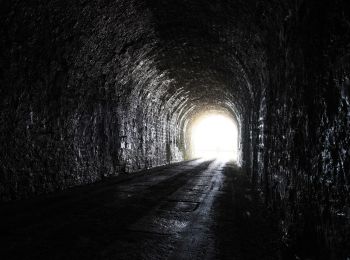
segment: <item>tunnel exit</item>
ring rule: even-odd
[[[191,134],[192,148],[192,158],[214,158],[224,160],[231,160],[238,161],[238,127],[236,122],[231,118],[227,116],[219,114],[208,114],[210,115],[205,115],[198,119],[192,128]]]

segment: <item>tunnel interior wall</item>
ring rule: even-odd
[[[76,185],[91,183],[122,172],[130,172],[183,159],[182,151],[177,147],[179,131],[177,127],[177,107],[182,98],[173,100],[163,97],[172,83],[164,71],[159,71],[154,61],[152,52],[156,48],[158,40],[153,28],[151,16],[138,1],[117,1],[80,1],[72,3],[67,1],[3,1],[1,13],[1,65],[0,154],[0,199],[4,201],[62,189]]]
[[[266,74],[266,82],[257,97],[251,115],[251,168],[253,180],[260,185],[267,203],[278,213],[284,236],[285,244],[299,252],[301,258],[314,257],[321,259],[345,259],[349,255],[350,193],[350,80],[350,53],[349,44],[350,40],[349,5],[341,1],[296,1],[288,7],[275,6],[274,10],[263,23],[269,26],[267,40],[273,44],[267,49],[268,67]]]
[[[343,259],[349,246],[350,200],[349,196],[350,166],[350,77],[349,73],[350,59],[349,43],[350,25],[349,5],[345,0],[231,1],[216,0],[140,1],[133,0],[65,1],[7,1],[2,1],[0,35],[0,121],[0,200],[11,200],[97,181],[109,176],[181,160],[186,157],[183,127],[193,110],[211,107],[227,107],[234,110],[239,117],[241,130],[242,168],[247,172],[269,206],[276,212],[283,231],[285,243],[300,250],[305,256],[335,254]]]

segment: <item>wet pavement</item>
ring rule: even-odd
[[[279,259],[280,249],[279,235],[265,208],[251,188],[245,175],[232,163],[214,161],[194,160],[156,168],[134,174],[120,176],[100,183],[77,188],[57,194],[42,196],[30,200],[7,203],[0,206],[0,234],[1,244],[0,259]]]

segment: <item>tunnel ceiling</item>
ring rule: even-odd
[[[261,31],[257,32],[255,21],[257,14],[256,3],[244,1],[240,2],[224,1],[151,1],[146,4],[151,9],[153,23],[159,40],[153,54],[159,69],[167,72],[169,77],[173,79],[174,88],[183,87],[186,97],[191,104],[205,108],[205,104],[221,106],[230,103],[235,104],[234,110],[242,114],[251,104],[254,93],[253,87],[259,88],[259,76],[254,72],[263,71],[264,61],[264,55]]]

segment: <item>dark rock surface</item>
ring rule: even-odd
[[[189,158],[188,127],[195,117],[208,110],[230,113],[239,123],[241,142],[241,164],[270,209],[277,213],[286,245],[300,257],[344,259],[350,255],[350,5],[347,0],[288,0],[284,1],[222,0],[159,0],[39,1],[2,0],[0,13],[0,201],[8,201],[60,190],[73,186],[91,183],[113,176]]]

